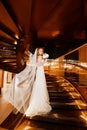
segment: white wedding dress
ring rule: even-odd
[[[10,91],[9,92],[8,96],[6,96],[6,99],[19,111],[27,116],[31,117],[34,116],[38,115],[45,114],[51,111],[52,108],[51,107],[49,100],[49,96],[47,88],[45,76],[44,71],[43,64],[44,66],[44,59],[43,61],[42,56],[38,56],[37,62],[36,63],[37,48],[35,52],[35,53],[31,59],[30,65],[29,63],[24,70],[18,74],[16,74],[16,75],[13,79],[12,85],[13,85]]]

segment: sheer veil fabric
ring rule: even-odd
[[[28,64],[24,70],[17,74],[15,76],[12,81],[12,86],[9,92],[6,94],[5,99],[9,101],[16,109],[27,116],[31,116],[30,117],[37,115],[45,114],[51,111],[51,105],[50,107],[49,97],[47,89],[46,81],[44,71],[43,65],[39,66],[38,67],[37,58],[37,49],[36,49],[34,54],[31,59],[29,64]]]

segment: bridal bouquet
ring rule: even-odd
[[[46,53],[43,54],[43,59],[46,59],[50,56]]]

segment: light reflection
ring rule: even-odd
[[[56,118],[60,117],[59,116],[59,115],[55,113],[53,114],[52,115]]]
[[[61,83],[61,86],[69,86],[71,84],[69,83]]]
[[[83,62],[75,60],[67,60],[67,62],[64,58],[64,61],[63,59],[60,63],[59,60],[52,60],[50,61],[52,68],[56,68],[56,66],[58,66],[57,69],[59,66],[59,71],[62,70],[64,69],[62,68],[66,69],[67,72],[69,69],[69,73],[71,70],[71,72],[75,72],[77,74],[84,74],[82,73],[87,74],[87,73],[86,69],[85,71],[83,67],[87,68],[87,63],[85,62]],[[70,96],[73,98],[75,98],[75,96],[79,96],[80,97],[79,100],[73,100],[75,101],[71,103],[68,104],[75,105],[76,105],[79,110],[81,110],[85,108],[86,109],[87,108],[87,104],[83,101],[80,100],[81,99],[80,95],[73,85],[66,80],[64,78],[64,81],[62,77],[61,80],[59,77],[57,81],[62,86],[63,86],[66,91],[74,91],[75,89],[75,93],[69,92]],[[81,112],[81,115],[78,115],[85,120],[87,123],[87,112]],[[54,118],[55,116],[57,119],[58,115],[59,114],[54,114]],[[58,74],[57,72],[56,74]]]
[[[68,104],[70,104],[75,105],[73,104],[77,105],[77,106],[80,110],[82,106],[87,107],[87,104],[80,100],[76,100],[73,102]],[[64,79],[65,81],[65,83],[62,83],[61,86],[65,86],[64,89],[67,90],[68,90],[69,87],[71,90],[71,88],[75,89],[73,85],[69,82],[67,82],[69,81]],[[74,98],[76,97],[74,96],[80,96],[80,95],[77,91],[78,90],[74,90],[77,92],[71,93],[70,91],[69,93],[73,99]],[[67,104],[67,103],[66,102],[66,104]]]
[[[68,91],[68,90],[71,90],[72,89],[72,90],[75,90],[75,92],[72,93],[72,92],[69,92],[69,93],[71,95],[72,98],[75,98],[75,96],[80,96],[80,94],[77,92],[77,90],[75,90],[74,86],[66,80],[63,78],[60,79],[59,77],[57,82],[61,83],[61,86],[64,86],[64,89]],[[64,103],[69,105],[70,104],[70,105],[76,105],[79,109],[82,109],[82,107],[87,107],[87,104],[80,100],[74,100],[74,102],[71,103]],[[86,114],[84,112],[83,113],[81,113],[81,115],[80,115],[82,118],[84,118],[84,120],[86,120],[87,121],[87,117]],[[58,118],[58,114],[54,114],[54,117]],[[77,93],[76,92],[77,92]]]
[[[69,87],[64,87],[64,89],[68,92],[72,91],[73,93],[74,89],[75,88]]]
[[[86,117],[83,113],[82,115],[79,116],[84,119],[86,122],[87,124],[87,115]]]

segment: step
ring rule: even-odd
[[[83,103],[79,103],[77,104],[76,102],[66,103],[54,102],[52,102],[50,103],[53,109],[65,109],[63,110],[67,109],[71,109],[75,110],[73,109],[82,110],[87,110],[87,103],[86,105],[83,101]]]
[[[63,99],[54,98],[50,98],[50,102],[54,102],[63,103],[72,103],[72,102],[80,100],[79,98],[70,99],[66,99],[62,98]]]
[[[58,91],[48,91],[49,93],[49,95],[54,96],[67,96],[78,97],[76,96],[80,97],[82,96],[78,93],[74,91],[73,92],[69,92],[60,90]]]
[[[54,89],[48,88],[48,92],[51,93],[51,92],[54,93],[58,93],[56,92],[63,93],[68,93],[71,92],[69,93],[74,92],[76,91],[72,89],[70,90],[66,90],[62,88],[57,88],[56,90]]]
[[[75,99],[73,100],[80,99],[82,98],[78,95],[74,95],[73,97],[69,95],[65,94],[60,94],[51,96],[53,95],[49,94],[51,101],[52,99],[57,100],[70,100]]]
[[[61,115],[55,113],[53,114],[47,114],[45,115],[32,117],[30,120],[40,121],[45,122],[54,123],[58,125],[58,124],[62,124],[63,125],[64,124],[77,126],[81,127],[79,126],[86,127],[87,127],[87,123],[86,122],[83,118],[79,117],[75,117],[71,116],[69,117],[63,116],[59,116]],[[28,120],[30,119],[28,118],[27,118]]]
[[[57,87],[50,85],[51,86],[47,86],[47,87],[49,91],[55,90],[53,91],[57,90],[56,91],[60,90],[68,92],[71,91],[71,92],[76,91],[76,89],[72,87]]]

